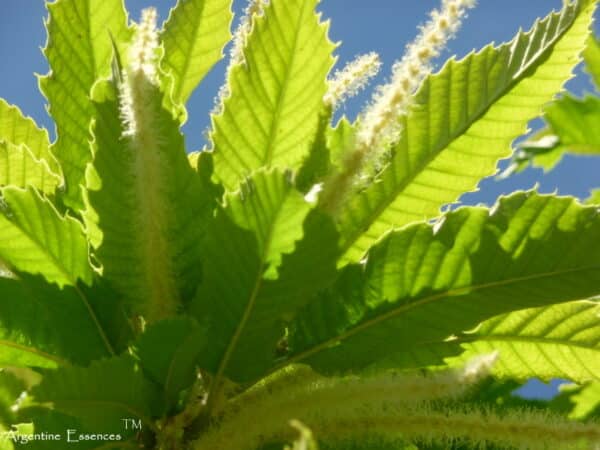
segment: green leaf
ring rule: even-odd
[[[133,429],[125,430],[123,419],[139,419],[143,421],[143,426],[155,430],[153,419],[160,404],[156,387],[145,378],[130,356],[125,355],[120,357],[93,362],[89,367],[67,367],[47,372],[40,384],[32,389],[33,406],[49,404],[53,410],[75,417],[86,427],[97,433],[106,432],[119,432],[126,436],[135,433]]]
[[[582,388],[579,392],[570,397],[574,406],[569,415],[570,418],[580,420],[585,419],[596,413],[600,412],[600,382],[596,381],[588,384]]]
[[[352,123],[344,116],[339,121],[335,128],[331,129],[327,141],[327,145],[331,155],[332,164],[341,169],[343,159],[347,154],[349,149],[353,148],[356,130],[356,122]]]
[[[107,442],[79,439],[79,435],[83,433],[89,435],[98,433],[98,430],[83,427],[80,421],[74,417],[43,407],[27,407],[19,410],[19,421],[30,424],[31,429],[26,432],[26,434],[39,433],[44,433],[58,435],[62,436],[60,440],[44,440],[40,439],[36,440],[28,441],[26,447],[29,450],[63,450],[65,447],[71,450],[89,450],[93,449],[114,450],[132,450],[137,447],[126,446],[122,441],[116,443],[120,446],[107,446]],[[122,427],[117,427],[112,431],[116,434],[122,432]]]
[[[131,31],[127,26],[127,17],[122,0],[60,0],[47,4],[49,19],[47,23],[48,39],[44,52],[48,60],[51,70],[46,76],[40,78],[40,87],[49,102],[49,112],[56,123],[57,140],[52,146],[52,152],[58,159],[65,177],[66,189],[64,200],[69,206],[80,208],[82,204],[80,189],[84,182],[85,168],[91,159],[89,129],[94,110],[90,101],[90,90],[96,79],[109,75],[112,56],[111,34],[119,45],[124,45],[131,38]]]
[[[552,169],[558,164],[565,153],[569,153],[581,155],[600,155],[600,132],[597,125],[600,121],[600,98],[593,96],[587,96],[581,100],[567,95],[545,107],[544,117],[548,126],[520,145],[513,162],[514,168],[509,169],[519,171],[523,169],[530,163],[535,167],[541,167],[547,171]]]
[[[559,385],[557,395],[548,401],[544,400],[528,400],[535,402],[540,402],[543,408],[546,408],[552,412],[566,416],[570,416],[574,408],[573,409],[572,397],[581,391],[585,385],[577,385],[568,381]]]
[[[595,189],[591,191],[591,195],[585,201],[586,204],[595,205],[600,205],[600,189]]]
[[[185,104],[192,92],[208,72],[223,56],[223,47],[231,37],[229,29],[232,18],[231,5],[231,0],[179,0],[177,4],[171,11],[168,19],[164,25],[164,30],[161,35],[165,53],[163,64],[164,69],[173,76],[172,97],[176,103]]]
[[[60,174],[60,169],[54,157],[50,152],[50,144],[47,131],[37,126],[33,119],[24,116],[17,106],[9,105],[4,99],[0,99],[0,140],[12,145],[17,146],[23,145],[27,147],[33,156],[37,159],[46,162],[51,171],[56,174]]]
[[[2,369],[0,372],[0,424],[4,429],[9,428],[14,423],[15,415],[12,407],[16,404],[19,397],[26,388],[25,383],[8,370]],[[0,445],[4,440],[5,439],[0,439]]]
[[[97,117],[93,129],[94,159],[87,172],[88,196],[84,219],[104,275],[128,301],[136,313],[144,315],[150,322],[175,312],[182,301],[188,301],[193,297],[201,271],[202,256],[200,242],[213,207],[212,192],[200,174],[191,167],[187,159],[184,142],[177,120],[161,106],[164,97],[157,87],[148,84],[145,89],[147,114],[153,117],[150,123],[138,125],[143,136],[125,137],[125,130],[121,121],[116,90],[110,82],[101,82],[93,89]]]
[[[22,145],[17,146],[6,141],[0,140],[0,187],[10,185],[22,188],[30,186],[46,194],[53,194],[61,181],[60,177],[51,171],[45,160],[38,160],[26,146]]]
[[[198,169],[198,164],[200,160],[202,152],[199,151],[196,151],[188,153],[188,160],[191,167],[196,170]]]
[[[498,160],[509,156],[511,140],[523,134],[529,120],[537,116],[542,108],[572,75],[572,71],[579,60],[576,52],[584,47],[596,1],[585,0],[577,3],[569,3],[560,14],[552,14],[536,24],[530,32],[518,34],[512,42],[498,47],[489,46],[461,61],[450,60],[439,74],[428,77],[416,95],[414,106],[408,117],[401,119],[403,132],[401,140],[394,150],[395,154],[389,166],[380,176],[381,180],[355,196],[339,220],[346,261],[358,261],[372,244],[390,229],[439,216],[442,206],[457,200],[463,193],[474,190],[481,179],[495,172]]]
[[[579,301],[539,308],[533,308],[513,312],[492,318],[479,325],[474,331],[460,334],[446,344],[459,346],[465,351],[459,357],[446,360],[450,364],[463,362],[477,355],[499,351],[501,356],[493,368],[493,374],[497,377],[506,377],[524,380],[533,377],[548,380],[555,378],[565,378],[577,383],[600,379],[600,306],[597,302]]]
[[[528,168],[530,164],[534,167],[543,168],[545,172],[552,169],[559,163],[562,158],[565,148],[559,145],[558,137],[554,133],[552,129],[545,127],[526,140],[519,144],[517,151],[514,154],[511,162],[508,166],[497,178],[504,179],[516,173],[519,173]]]
[[[89,284],[92,278],[92,270],[88,260],[88,245],[80,223],[68,216],[63,217],[50,202],[33,189],[24,190],[19,188],[7,187],[1,191],[7,208],[0,213],[0,258],[12,268],[22,272],[43,275],[49,282],[56,283],[60,286],[68,285],[75,286],[79,280]]]
[[[228,80],[230,96],[225,100],[223,112],[213,118],[213,129],[212,138],[214,145],[216,174],[228,190],[235,190],[243,178],[261,167],[276,167],[297,169],[308,154],[318,126],[318,116],[323,106],[323,97],[327,90],[326,79],[334,61],[331,55],[335,45],[327,38],[327,25],[321,23],[314,10],[319,0],[289,0],[271,2],[263,16],[257,17],[244,52],[245,62],[234,67]]]
[[[95,276],[92,286],[84,286],[80,284],[80,298],[89,304],[89,308],[86,304],[88,314],[96,328],[95,332],[100,335],[109,354],[120,354],[128,350],[135,334],[135,330],[130,317],[126,313],[124,298],[116,292],[109,282],[100,276]]]
[[[327,143],[329,135],[332,134],[331,122],[333,111],[331,107],[326,107],[319,116],[318,127],[307,157],[298,171],[295,178],[295,182],[297,189],[307,194],[313,186],[324,178],[331,171],[330,152]]]
[[[236,381],[247,381],[258,377],[271,365],[276,356],[276,343],[283,335],[283,317],[292,313],[318,289],[330,280],[335,272],[337,241],[333,223],[319,212],[308,214],[313,206],[305,201],[300,193],[292,187],[288,176],[278,171],[260,171],[242,185],[240,192],[227,196],[227,207],[218,212],[207,233],[204,254],[211,263],[206,265],[202,283],[191,307],[193,315],[209,328],[208,339],[210,345],[202,354],[202,366],[209,371],[232,378]]]
[[[140,365],[152,380],[163,387],[166,407],[170,408],[176,403],[180,392],[190,386],[196,378],[196,367],[199,355],[206,340],[205,330],[198,326],[195,320],[185,317],[164,320],[149,327],[135,345],[135,353]]]
[[[0,304],[0,366],[39,367],[51,368],[72,363],[85,365],[94,359],[110,355],[110,346],[92,307],[93,299],[81,288],[67,286],[61,289],[36,277],[22,275],[20,280],[14,279],[0,278],[0,296],[3,300]],[[109,298],[103,298],[103,302],[108,302]]]
[[[415,360],[414,349],[431,342],[439,342],[496,315],[519,309],[587,298],[600,293],[600,219],[597,208],[580,206],[573,199],[519,193],[503,199],[491,210],[482,207],[462,208],[445,216],[438,225],[419,224],[391,233],[370,251],[365,265],[348,265],[335,287],[308,305],[292,324],[290,343],[292,351],[288,362],[302,361],[326,371],[362,368],[371,364],[398,365],[398,361],[409,357]],[[419,366],[442,363],[438,354],[420,355]]]
[[[545,118],[550,128],[558,138],[558,146],[563,148],[563,150],[582,155],[600,155],[600,131],[597,126],[600,121],[600,98],[593,96],[587,96],[581,100],[566,95],[559,100],[549,105],[545,111]]]
[[[237,225],[252,231],[257,241],[261,266],[265,268],[264,277],[273,279],[277,279],[277,270],[284,254],[292,253],[296,244],[302,237],[303,233],[302,224],[312,207],[303,197],[300,193],[293,188],[289,173],[284,174],[278,171],[268,172],[260,171],[244,183],[237,194],[228,198],[227,211],[230,217]]]
[[[336,262],[339,252],[338,246],[339,236],[334,223],[330,217],[318,209],[312,209],[306,218],[303,227],[303,238],[297,242],[293,253],[283,256],[278,278],[272,283],[265,284],[265,288],[270,295],[274,297],[280,306],[278,310],[288,317],[313,297],[315,293],[333,283],[337,277]]]
[[[331,115],[331,110],[328,115],[324,115],[320,117],[319,128],[315,141],[312,146],[310,155],[305,161],[302,167],[296,177],[296,184],[299,189],[304,192],[309,192],[312,187],[317,183],[322,182],[331,171],[332,167],[340,169],[342,161],[348,150],[352,148],[355,134],[355,127],[344,116],[340,119],[335,127],[330,127]]]
[[[596,36],[590,36],[587,42],[586,48],[583,53],[584,60],[586,65],[586,69],[591,76],[596,86],[596,87],[600,89],[600,42]]]

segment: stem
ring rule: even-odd
[[[220,449],[241,450],[252,448],[287,437],[289,419],[299,419],[311,426],[343,419],[361,421],[381,413],[404,409],[426,401],[441,398],[456,398],[488,374],[496,354],[476,358],[467,364],[463,369],[443,372],[429,377],[401,375],[389,372],[371,377],[355,377],[329,378],[320,376],[307,368],[292,368],[275,375],[232,400],[223,411],[221,421],[210,428],[198,439],[192,448],[216,450]]]
[[[75,283],[74,287],[78,295],[82,300],[93,322],[96,327],[100,337],[107,350],[111,356],[115,356],[116,354],[114,349],[104,329],[91,305],[83,291]]]
[[[448,443],[457,440],[463,440],[478,448],[484,448],[486,444],[498,444],[509,447],[526,448],[530,450],[592,448],[594,444],[600,443],[600,426],[596,424],[586,424],[566,421],[544,415],[522,412],[503,417],[485,411],[475,410],[468,412],[457,412],[450,410],[437,412],[424,410],[390,417],[385,415],[367,417],[360,423],[354,420],[335,420],[323,424],[309,423],[317,436],[327,436],[336,441],[359,437],[367,430],[374,441],[398,441],[398,433],[404,439],[429,440]]]
[[[224,381],[224,374],[230,359],[236,347],[238,341],[253,310],[256,299],[262,286],[262,274],[258,274],[255,284],[247,305],[233,336],[230,340],[224,355],[219,364],[215,377],[211,380],[208,391],[207,414],[209,415],[213,412],[221,398],[221,394]],[[264,265],[264,257],[265,251],[262,258],[260,268]]]
[[[467,442],[479,449],[491,444],[534,450],[591,448],[600,443],[600,424],[571,422],[557,416],[520,411],[501,416],[492,412],[477,408],[460,411],[449,406],[435,407],[429,402],[412,405],[381,403],[350,408],[345,405],[323,404],[314,405],[301,411],[283,411],[275,409],[270,410],[270,416],[262,416],[268,411],[253,411],[252,421],[213,429],[189,447],[194,450],[249,450],[258,448],[266,444],[286,442],[294,439],[294,430],[288,426],[290,417],[298,418],[309,427],[320,441],[344,446],[344,442],[362,442],[368,447],[384,444],[390,445],[407,441],[423,441],[447,444],[458,440]]]

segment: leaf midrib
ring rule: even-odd
[[[537,52],[528,63],[524,65],[513,75],[511,80],[504,88],[500,88],[495,95],[487,97],[488,103],[479,108],[479,112],[475,113],[469,121],[448,139],[445,145],[441,145],[427,157],[414,173],[410,175],[392,191],[392,195],[384,197],[384,201],[380,202],[378,206],[361,221],[362,226],[357,228],[350,236],[340,250],[340,255],[345,255],[354,245],[371,227],[384,212],[413,181],[426,170],[429,165],[445,150],[463,135],[467,130],[481,119],[496,103],[500,98],[507,96],[515,86],[522,81],[522,76],[527,73],[537,59],[542,58],[544,54],[552,49],[556,44],[570,29],[576,21],[576,15],[571,23],[546,44],[544,50]],[[478,53],[482,53],[490,49],[497,50],[511,45],[510,42],[499,47],[487,46]],[[393,161],[383,175],[389,177],[388,173],[395,167]],[[509,57],[513,57],[513,51],[508,47]],[[369,195],[370,189],[358,195]],[[529,40],[528,49],[533,41]],[[508,63],[506,72],[511,68]],[[518,35],[515,40],[519,39]],[[381,181],[385,182],[385,178]]]
[[[69,362],[61,358],[43,351],[39,350],[38,348],[17,343],[13,341],[9,341],[4,339],[0,339],[0,346],[10,347],[25,352],[41,357],[59,365],[67,367],[71,365]]]
[[[528,276],[511,278],[512,279],[491,282],[478,285],[455,287],[444,292],[428,296],[413,302],[403,304],[367,321],[357,324],[347,331],[343,333],[339,334],[295,355],[273,369],[270,373],[295,362],[301,361],[312,356],[329,347],[335,343],[349,338],[361,332],[388,320],[393,319],[400,315],[435,301],[450,298],[467,290],[470,292],[462,295],[468,295],[475,291],[479,292],[494,288],[508,286],[526,281],[542,280],[543,279],[589,271],[600,270],[600,265],[540,273]]]
[[[263,166],[267,166],[272,163],[273,155],[275,148],[275,141],[278,134],[279,123],[282,115],[283,105],[289,86],[291,79],[291,75],[294,64],[297,57],[297,52],[299,40],[299,36],[301,32],[301,24],[305,15],[307,0],[302,0],[302,4],[296,25],[296,34],[295,32],[291,52],[291,56],[286,66],[287,70],[278,96],[278,100],[276,103],[276,108],[273,114],[273,119],[271,123],[267,148],[265,150],[265,156],[263,162]],[[271,5],[271,9],[276,6]]]
[[[220,389],[221,380],[229,362],[235,350],[238,341],[252,313],[261,288],[262,288],[264,268],[273,238],[273,233],[274,229],[290,191],[288,190],[282,198],[282,200],[279,204],[273,220],[271,221],[269,229],[265,236],[263,250],[259,258],[259,267],[254,286],[241,319],[229,343],[222,359],[219,365],[216,376],[211,383],[209,390],[209,403],[208,410],[211,411],[214,405],[212,401],[216,396],[214,390]]]
[[[600,352],[600,347],[596,344],[587,343],[578,341],[573,342],[566,338],[553,338],[537,336],[530,336],[506,333],[501,335],[478,335],[460,336],[448,342],[453,343],[470,343],[480,341],[520,342],[535,344],[559,345],[569,347],[575,347],[587,350],[591,350]]]
[[[73,279],[72,275],[61,265],[54,255],[51,254],[47,248],[26,230],[12,221],[5,217],[5,219],[15,226],[19,230],[30,240],[41,253],[47,257],[50,261],[69,282],[76,292],[78,296],[82,301],[89,314],[92,321],[96,327],[99,335],[102,341],[110,355],[115,355],[114,350],[105,332],[87,298],[77,284],[77,279]]]

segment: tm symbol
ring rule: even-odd
[[[142,428],[142,420],[140,419],[126,418],[122,419],[121,419],[124,424],[125,430],[141,430]]]

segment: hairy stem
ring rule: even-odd
[[[298,419],[311,426],[324,422],[355,419],[357,423],[390,408],[402,409],[406,406],[440,398],[455,398],[465,393],[467,389],[487,375],[497,356],[493,354],[476,358],[461,369],[443,372],[431,376],[403,375],[390,372],[370,377],[321,377],[307,368],[288,368],[281,374],[276,374],[243,394],[231,400],[222,412],[221,419],[203,434],[193,448],[215,450],[219,449],[238,450],[258,447],[263,444],[288,437],[288,420]]]
[[[503,416],[487,410],[476,408],[461,410],[455,409],[451,406],[434,406],[428,402],[412,404],[399,404],[392,401],[375,403],[371,401],[358,406],[327,404],[320,403],[297,412],[295,416],[308,426],[320,442],[344,446],[343,442],[361,441],[366,447],[384,444],[391,445],[409,440],[417,442],[434,442],[442,445],[464,440],[477,448],[490,444],[534,450],[540,449],[591,449],[600,443],[600,425],[593,423],[579,423],[566,420],[557,416],[523,411],[512,412]],[[289,415],[274,408],[266,418],[260,414],[267,412],[255,412],[253,422],[240,423],[234,428],[227,427],[227,433],[212,430],[192,445],[193,450],[249,450],[259,448],[265,444],[286,442],[293,439],[294,432],[289,425]]]

